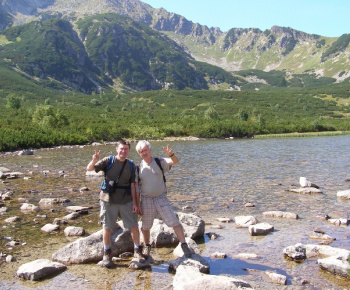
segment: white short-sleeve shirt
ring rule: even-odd
[[[142,160],[140,164],[138,172],[136,174],[136,181],[139,180],[141,196],[152,197],[157,197],[161,195],[167,191],[165,183],[164,183],[162,171],[156,162],[154,157],[152,157],[152,161],[148,164]],[[168,172],[171,168],[169,164],[168,164],[164,158],[160,158],[160,162],[164,173]]]

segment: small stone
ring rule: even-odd
[[[228,223],[234,221],[230,218],[217,218],[217,220],[221,222],[225,222]]]
[[[209,232],[211,233],[206,233],[206,235],[211,239],[209,240],[214,240],[218,238],[219,237],[221,236],[215,233],[213,233]]]
[[[210,228],[217,229],[221,229],[225,228],[221,225],[215,225]]]
[[[8,263],[17,261],[16,260],[12,255],[8,255],[5,259],[5,261]]]
[[[215,253],[210,254],[210,257],[213,258],[219,259],[223,259],[227,258],[227,255],[224,253],[215,252]]]
[[[184,210],[192,210],[192,207],[190,206],[185,206],[181,208]]]

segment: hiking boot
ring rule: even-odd
[[[187,258],[191,258],[192,257],[192,253],[187,243],[181,243],[181,247],[185,257]]]
[[[110,268],[115,264],[112,261],[112,253],[111,249],[107,249],[109,250],[104,250],[104,253],[102,261],[101,261],[97,264],[103,267]]]
[[[151,245],[147,245],[147,244],[144,246],[143,255],[146,259],[149,257],[150,257],[151,249]]]
[[[135,246],[134,251],[134,258],[136,258],[140,261],[139,262],[143,263],[141,262],[145,262],[145,258],[142,252],[143,248],[144,247],[140,246],[137,249]]]

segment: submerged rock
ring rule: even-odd
[[[330,241],[336,240],[336,239],[324,233],[314,231],[314,232],[308,235],[309,239],[321,240],[325,240]]]
[[[65,198],[42,198],[41,200],[40,198],[39,204],[42,205],[46,205],[59,204],[66,203],[70,202],[70,200]]]
[[[21,210],[26,211],[31,211],[38,210],[38,206],[32,205],[34,204],[24,203],[20,208]]]
[[[272,282],[277,283],[275,284],[286,285],[287,283],[287,277],[284,275],[283,275],[268,271],[266,271],[265,274],[270,278]]]
[[[350,222],[347,218],[343,218],[335,219],[331,218],[327,220],[328,222],[337,226],[344,225],[348,225]]]
[[[337,192],[337,197],[343,199],[348,199],[346,200],[350,199],[350,189],[346,190],[340,191]]]
[[[268,212],[263,212],[263,216],[265,217],[272,218],[279,218],[294,219],[298,219],[298,215],[294,213],[289,212],[277,211],[266,211]]]
[[[322,194],[322,191],[320,189],[312,187],[304,187],[306,188],[290,189],[289,191],[298,193],[303,194]]]

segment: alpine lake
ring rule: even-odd
[[[212,241],[207,235],[196,241],[201,250],[201,255],[210,264],[210,275],[229,275],[247,282],[255,289],[350,289],[350,281],[320,269],[317,258],[296,262],[284,257],[283,251],[285,247],[297,244],[317,244],[321,241],[309,239],[309,234],[319,227],[335,239],[329,246],[350,250],[350,230],[348,226],[337,226],[322,218],[327,215],[333,218],[349,218],[350,201],[337,199],[337,191],[350,189],[350,156],[349,151],[350,135],[336,136],[292,138],[178,141],[151,141],[153,157],[166,157],[162,147],[169,144],[181,161],[167,175],[168,195],[176,210],[199,215],[206,223],[206,233],[215,233],[220,236]],[[41,227],[57,218],[61,218],[67,214],[65,207],[69,205],[91,206],[89,213],[68,224],[83,227],[88,235],[100,230],[98,194],[101,177],[88,177],[85,170],[95,150],[101,150],[101,156],[115,154],[115,144],[90,146],[79,146],[35,150],[33,155],[23,155],[7,154],[0,157],[0,167],[24,173],[20,178],[3,180],[0,184],[0,191],[11,190],[15,193],[11,200],[4,201],[7,211],[0,216],[0,253],[15,256],[15,262],[7,263],[1,258],[0,289],[172,289],[173,274],[169,273],[167,261],[175,258],[172,253],[173,248],[154,248],[151,254],[157,262],[148,270],[129,270],[127,262],[122,262],[111,270],[99,267],[94,264],[69,265],[66,271],[56,276],[38,282],[21,280],[15,276],[20,265],[41,258],[51,259],[53,253],[77,238],[65,238],[63,224],[60,231],[49,234],[40,231]],[[252,215],[260,222],[267,222],[274,226],[274,231],[266,236],[251,236],[246,228],[237,228],[234,222],[222,223],[217,218],[233,218],[242,215]],[[68,198],[70,202],[31,212],[24,212],[19,209],[24,200],[37,206],[40,198]],[[319,186],[323,193],[314,195],[291,192],[291,188],[299,188],[299,178],[303,176]],[[263,217],[263,212],[276,210],[296,213],[300,217],[295,220]],[[287,276],[287,285],[283,286],[275,284],[266,278],[263,271],[271,271]],[[129,157],[137,163],[141,160],[135,150],[136,143],[132,143]],[[239,253],[257,254],[257,258],[251,259],[236,258]],[[215,252],[226,253],[227,259],[214,259],[209,256]],[[9,247],[7,236],[20,241],[19,245]],[[4,219],[19,215],[20,221],[7,224]],[[247,201],[254,206],[245,207]],[[79,191],[86,186],[88,191]]]

